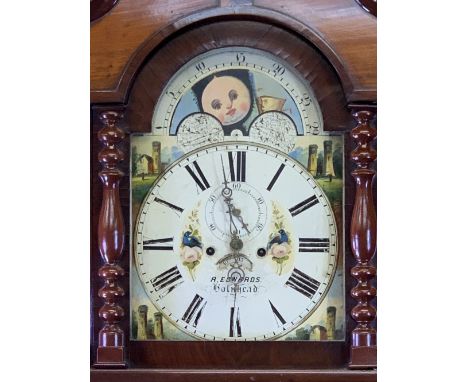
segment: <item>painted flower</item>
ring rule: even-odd
[[[272,244],[268,251],[268,254],[272,256],[272,260],[277,263],[277,273],[278,275],[282,275],[283,269],[283,263],[290,259],[289,255],[291,250],[291,249],[290,245],[286,242],[282,243],[276,243]]]
[[[183,246],[182,250],[181,251],[181,256],[184,263],[184,265],[192,264],[200,259],[202,255],[202,251],[200,247],[195,247]]]
[[[188,270],[192,280],[195,280],[194,275],[194,268],[200,264],[200,260],[202,256],[202,251],[200,247],[192,247],[183,245],[181,248],[181,257],[183,264]]]
[[[290,250],[290,246],[288,243],[284,243],[280,244],[275,243],[270,247],[269,251],[268,251],[271,256],[276,259],[281,259],[285,257],[289,254]]]

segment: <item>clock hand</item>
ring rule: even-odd
[[[239,220],[242,226],[249,234],[251,233],[248,228],[248,224],[244,223],[243,218],[241,215],[241,210],[236,208],[233,206],[232,214]]]
[[[222,168],[224,181],[223,183],[225,186],[222,192],[223,192],[223,197],[230,197],[232,194],[232,189],[229,189],[224,166],[222,155],[220,158],[221,158]],[[224,190],[227,190],[231,192],[227,195],[224,194]]]
[[[228,205],[228,210],[230,221],[230,232],[232,237],[238,237],[239,230],[238,230],[233,218],[233,206],[230,202],[230,200],[228,201],[226,201],[227,207]]]
[[[226,176],[223,159],[221,155],[222,168],[224,181],[223,183],[225,187],[223,188],[222,193],[224,200],[228,207],[228,211],[230,218],[230,227],[231,235],[236,235],[239,233],[233,219],[233,215],[239,220],[242,226],[249,234],[252,233],[248,230],[246,222],[245,224],[241,215],[241,210],[236,208],[232,203],[232,189],[228,187],[228,182]],[[235,231],[234,233],[231,226],[234,226]]]
[[[234,208],[231,202],[231,198],[229,197],[225,197],[224,200],[228,208],[228,211],[226,211],[229,215],[230,224],[230,228],[231,238],[233,239],[238,237],[239,230],[238,230],[233,218],[233,210]]]
[[[227,182],[225,181],[226,186],[223,190],[222,195],[223,193],[223,198],[228,207],[228,210],[230,222],[230,226],[231,240],[229,244],[232,252],[222,257],[216,264],[219,265],[224,265],[226,260],[233,259],[237,265],[239,255],[240,256],[244,256],[239,253],[239,251],[243,245],[242,239],[241,241],[238,236],[238,231],[233,219],[232,212],[232,206],[229,195],[232,190],[227,186]],[[223,172],[224,174],[224,167]]]
[[[241,245],[242,243],[238,237],[239,232],[233,218],[233,211],[234,207],[232,204],[232,189],[228,185],[228,181],[227,181],[222,155],[221,157],[222,167],[224,182],[223,181],[224,187],[221,192],[225,203],[227,205],[228,209],[227,213],[229,214],[230,223],[231,243],[231,248],[234,249],[233,245],[233,241],[240,241]],[[239,249],[242,247],[238,248]]]

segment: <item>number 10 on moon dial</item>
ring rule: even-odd
[[[210,340],[263,340],[277,338],[294,329],[310,316],[325,296],[332,281],[337,263],[338,252],[337,231],[332,210],[323,191],[302,165],[279,151],[256,144],[223,143],[205,147],[179,159],[154,184],[143,203],[136,222],[134,241],[135,262],[142,283],[149,297],[158,310],[175,326],[194,337]]]

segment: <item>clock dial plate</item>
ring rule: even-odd
[[[150,299],[167,320],[188,334],[209,340],[264,340],[282,336],[306,319],[320,303],[332,281],[338,258],[336,225],[329,201],[322,190],[302,165],[277,150],[255,144],[226,143],[206,147],[185,156],[171,166],[154,185],[144,201],[135,228],[135,260],[140,278]],[[243,244],[240,249],[231,243],[233,236]],[[222,192],[230,188],[229,203]],[[214,249],[214,254],[208,254],[208,248]],[[259,255],[261,249],[267,254]]]
[[[343,175],[343,141],[341,136],[331,136],[323,131],[322,115],[313,91],[297,70],[283,60],[263,50],[235,46],[211,50],[194,58],[180,68],[167,83],[154,109],[151,134],[132,135],[132,209],[134,261],[132,268],[132,339],[153,339],[266,340],[270,339],[343,340],[344,326],[343,260],[338,251],[338,236],[342,229]],[[225,188],[229,188],[230,202],[226,203]]]

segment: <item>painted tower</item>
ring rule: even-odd
[[[327,340],[331,340],[335,339],[335,333],[336,313],[336,307],[330,306],[328,307],[327,308],[327,317],[326,326]]]
[[[310,340],[321,341],[323,341],[327,339],[327,337],[326,328],[320,325],[314,325],[312,328],[310,335]]]
[[[140,305],[138,309],[138,323],[137,338],[138,340],[147,339],[147,317],[148,307],[145,305]]]
[[[330,140],[325,140],[324,143],[324,149],[323,170],[323,175],[326,176],[330,176],[334,177],[335,175],[333,164],[332,145],[332,141]]]
[[[157,141],[153,141],[152,144],[152,149],[153,169],[153,173],[157,175],[158,175],[162,172],[161,169],[161,143]]]
[[[155,339],[163,339],[163,330],[162,313],[158,312],[154,313],[154,335]]]
[[[312,145],[309,145],[308,167],[307,167],[309,172],[315,177],[317,174],[317,155],[318,145],[314,144],[310,144]]]

